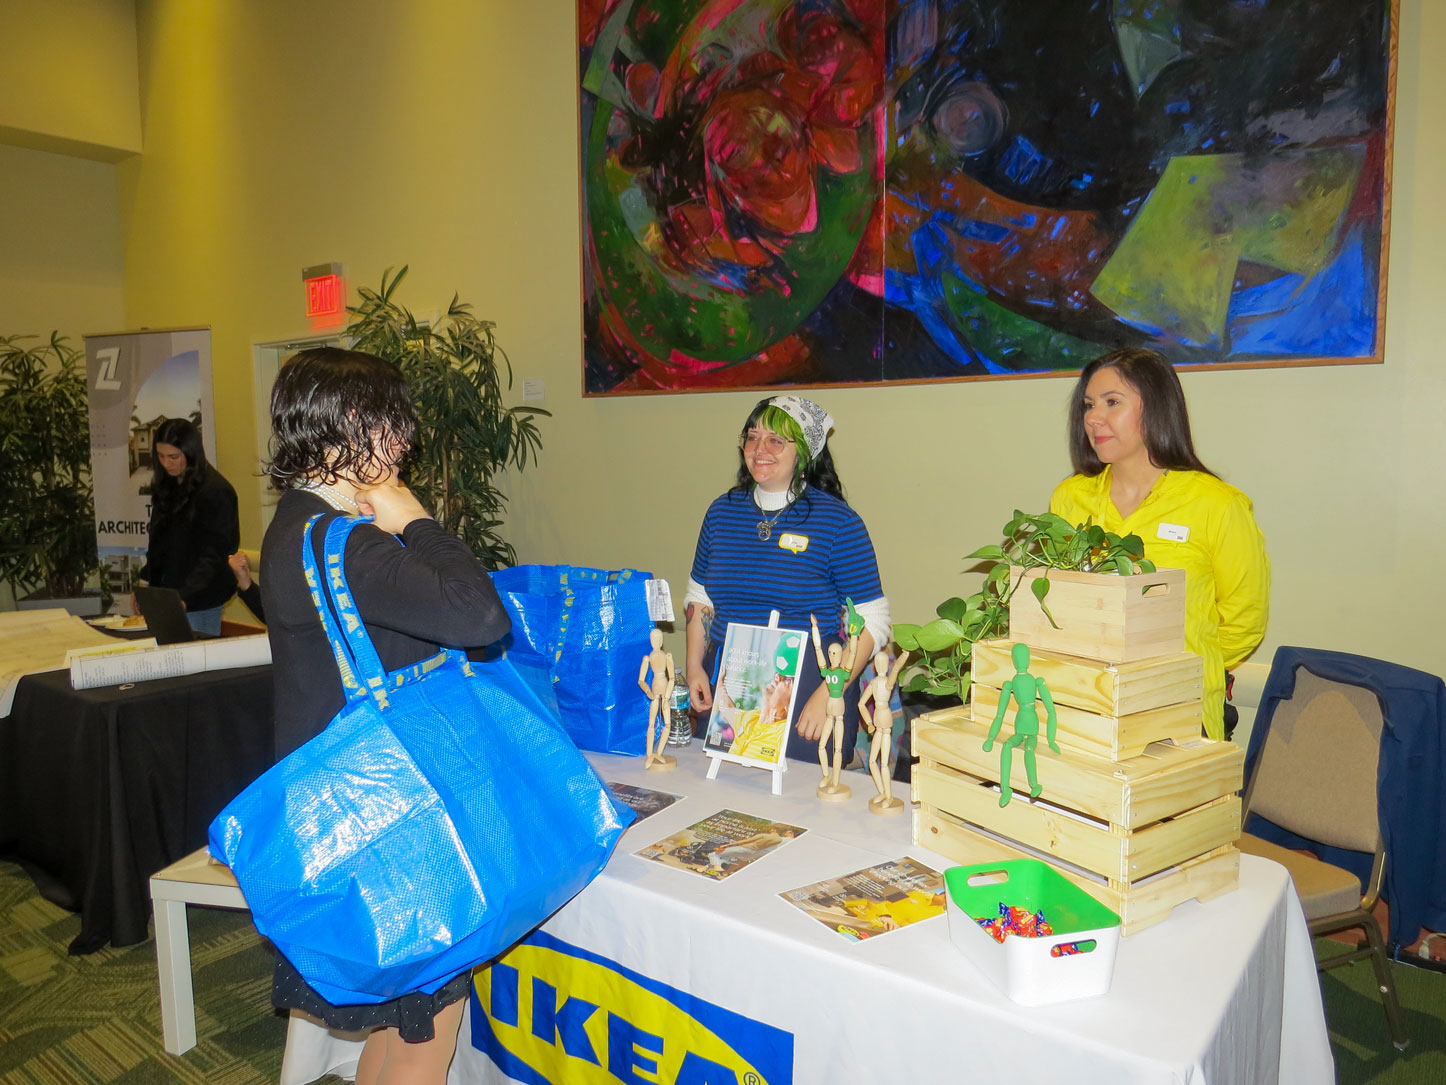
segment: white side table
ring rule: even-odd
[[[152,875],[149,884],[153,907],[164,1051],[177,1056],[196,1046],[196,1034],[189,937],[186,908],[188,904],[246,910],[247,903],[235,879],[227,867],[210,862],[208,850],[204,847]]]

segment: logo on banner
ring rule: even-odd
[[[724,1009],[538,931],[474,977],[472,1043],[513,1078],[536,1085],[625,1082],[629,1085],[788,1085],[792,1082],[793,1034]]]

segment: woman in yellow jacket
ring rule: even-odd
[[[1069,411],[1069,440],[1075,474],[1055,488],[1050,510],[1077,525],[1088,520],[1113,533],[1140,535],[1148,558],[1157,565],[1186,571],[1186,648],[1203,657],[1203,722],[1208,736],[1223,738],[1226,672],[1244,660],[1262,640],[1267,623],[1270,570],[1262,534],[1254,521],[1251,499],[1207,470],[1194,451],[1184,394],[1174,368],[1154,350],[1126,349],[1109,353],[1086,365],[1076,385]]]

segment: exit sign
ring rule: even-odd
[[[305,314],[315,326],[341,323],[345,315],[345,285],[342,273],[342,265],[338,263],[329,263],[303,269],[302,275],[305,288]]]

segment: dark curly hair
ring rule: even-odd
[[[1090,380],[1100,369],[1113,369],[1140,395],[1142,403],[1142,435],[1151,463],[1166,470],[1192,470],[1213,474],[1199,459],[1194,450],[1185,395],[1174,368],[1159,352],[1141,348],[1123,348],[1105,354],[1089,363],[1081,372],[1069,403],[1069,441],[1071,460],[1076,473],[1096,477],[1105,467],[1095,452],[1084,424],[1084,395]]]
[[[746,437],[750,430],[760,426],[794,442],[797,453],[793,479],[790,484],[790,498],[796,498],[801,491],[806,497],[807,492],[804,483],[846,502],[844,491],[826,442],[816,457],[811,456],[801,428],[793,418],[780,408],[771,405],[771,397],[758,401],[740,430],[740,438]],[[740,446],[739,451],[739,465],[733,490],[750,492],[754,482]]]
[[[311,478],[329,485],[342,476],[367,484],[384,476],[399,446],[403,453],[412,446],[417,426],[409,389],[397,364],[371,354],[331,347],[302,350],[282,364],[272,391],[270,412],[273,431],[267,468],[274,489],[285,491]]]

